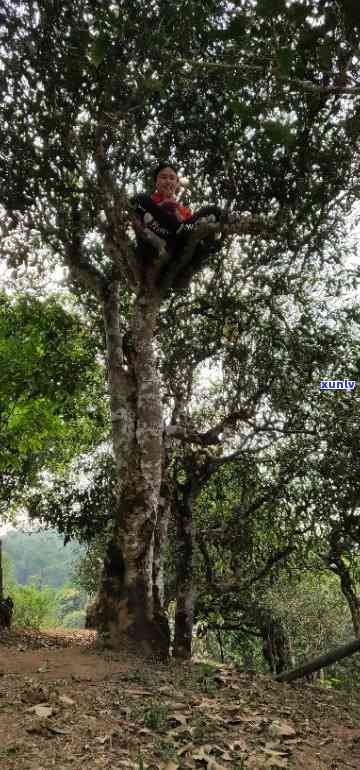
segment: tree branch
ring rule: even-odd
[[[256,65],[247,65],[242,62],[239,64],[229,64],[224,62],[194,61],[178,57],[173,61],[180,66],[184,66],[193,68],[203,68],[211,70],[218,70],[233,71],[235,74],[238,67],[242,71],[258,73],[264,75],[271,73],[277,80],[289,85],[294,85],[300,90],[320,95],[326,95],[347,94],[355,96],[360,94],[360,87],[355,86],[351,87],[347,87],[343,84],[322,86],[316,84],[309,80],[287,77],[280,74],[276,67],[270,65],[267,69],[266,74],[264,66]],[[237,49],[234,47],[234,63],[238,58],[236,55]]]
[[[237,631],[241,631],[244,633],[257,638],[261,638],[262,634],[253,630],[248,628],[245,624],[239,623],[223,623],[225,624],[210,623],[206,622],[207,630]]]
[[[289,546],[282,550],[276,552],[271,556],[268,559],[264,566],[255,574],[253,578],[239,584],[238,590],[242,591],[253,585],[256,582],[267,575],[271,570],[273,566],[284,560],[292,553],[296,550],[294,546]]]
[[[158,284],[161,295],[166,296],[169,291],[176,283],[176,281],[186,269],[187,285],[199,267],[192,264],[193,257],[197,246],[199,242],[210,235],[221,233],[225,236],[237,234],[238,235],[263,235],[271,236],[276,232],[276,228],[273,222],[267,222],[261,217],[256,216],[250,217],[243,217],[239,215],[234,222],[230,223],[225,221],[216,223],[210,223],[200,218],[188,240],[180,257],[175,262],[171,255],[167,255],[165,260],[161,262],[162,276],[160,273]],[[204,260],[203,266],[205,266],[207,260]],[[224,211],[224,219],[227,215]]]
[[[213,585],[213,571],[210,557],[208,553],[206,544],[201,532],[196,532],[196,538],[199,548],[199,549],[202,554],[204,559],[205,567],[206,578],[209,585]]]
[[[244,451],[244,444],[243,442],[243,446],[239,448],[233,452],[227,455],[220,457],[215,457],[211,458],[212,465],[214,470],[229,462],[240,459]],[[251,454],[256,454],[261,451],[267,449],[273,445],[274,441],[273,440],[268,443],[261,445],[251,450]],[[245,438],[245,444],[249,437],[247,435]]]
[[[72,239],[65,246],[65,262],[69,268],[71,276],[75,281],[94,292],[101,298],[108,285],[109,281],[102,272],[91,263],[83,253],[79,223],[79,213],[74,209],[72,214],[73,228]]]
[[[250,415],[244,410],[239,410],[228,415],[216,425],[204,433],[186,430],[186,427],[178,425],[177,424],[168,426],[165,429],[166,434],[171,436],[184,442],[196,444],[204,447],[216,445],[220,445],[222,442],[219,436],[226,427],[235,425],[238,420],[246,420]]]
[[[133,244],[126,231],[130,221],[134,216],[134,210],[128,197],[123,190],[119,190],[110,172],[107,160],[107,152],[111,142],[111,130],[107,124],[105,115],[100,117],[95,136],[95,149],[94,154],[97,171],[99,189],[101,193],[101,201],[106,217],[107,223],[99,222],[97,223],[105,238],[105,249],[112,261],[113,265],[112,279],[115,280],[127,278],[130,286],[136,291],[140,282],[140,269],[134,254]]]

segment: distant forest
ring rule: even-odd
[[[28,583],[30,579],[34,579],[39,588],[46,586],[57,588],[72,582],[74,562],[78,560],[83,552],[83,548],[79,544],[71,542],[64,546],[64,538],[53,529],[46,530],[16,531],[9,531],[3,538],[3,551],[11,560],[14,569],[16,581],[23,586]]]

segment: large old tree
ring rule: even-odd
[[[315,269],[332,257],[327,245],[341,236],[344,217],[358,194],[358,140],[360,95],[357,86],[358,19],[351,3],[314,0],[287,3],[283,0],[231,2],[149,2],[46,1],[16,3],[4,0],[0,14],[1,147],[0,151],[2,254],[18,270],[32,257],[66,265],[69,282],[88,308],[96,306],[104,321],[116,483],[111,529],[98,597],[98,621],[101,634],[114,648],[131,641],[146,652],[168,655],[169,631],[163,604],[163,567],[169,492],[164,441],[165,421],[171,409],[176,423],[176,392],[163,404],[160,321],[184,286],[196,297],[196,286],[218,292],[219,310],[230,286],[237,296],[247,292],[247,280],[255,275],[258,297],[295,296],[310,258]],[[200,226],[177,263],[163,258],[145,266],[135,253],[130,194],[148,186],[153,165],[169,157],[180,165],[190,180],[192,208],[213,201],[241,215],[236,225],[217,226],[223,234],[222,252],[200,265],[194,261],[195,244],[215,226]]]

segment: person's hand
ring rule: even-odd
[[[167,198],[160,202],[162,203],[158,204],[162,206],[166,205],[166,207],[169,211],[170,209],[175,210],[176,208],[176,200],[175,202],[173,198]]]

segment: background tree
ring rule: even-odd
[[[44,471],[59,473],[74,455],[96,445],[106,434],[105,416],[106,412],[103,368],[96,358],[95,340],[77,314],[63,308],[59,298],[51,297],[43,301],[31,296],[8,296],[3,293],[0,297],[0,446],[1,468],[0,512],[3,518],[10,515],[11,506],[15,506],[24,485],[34,485]]]

